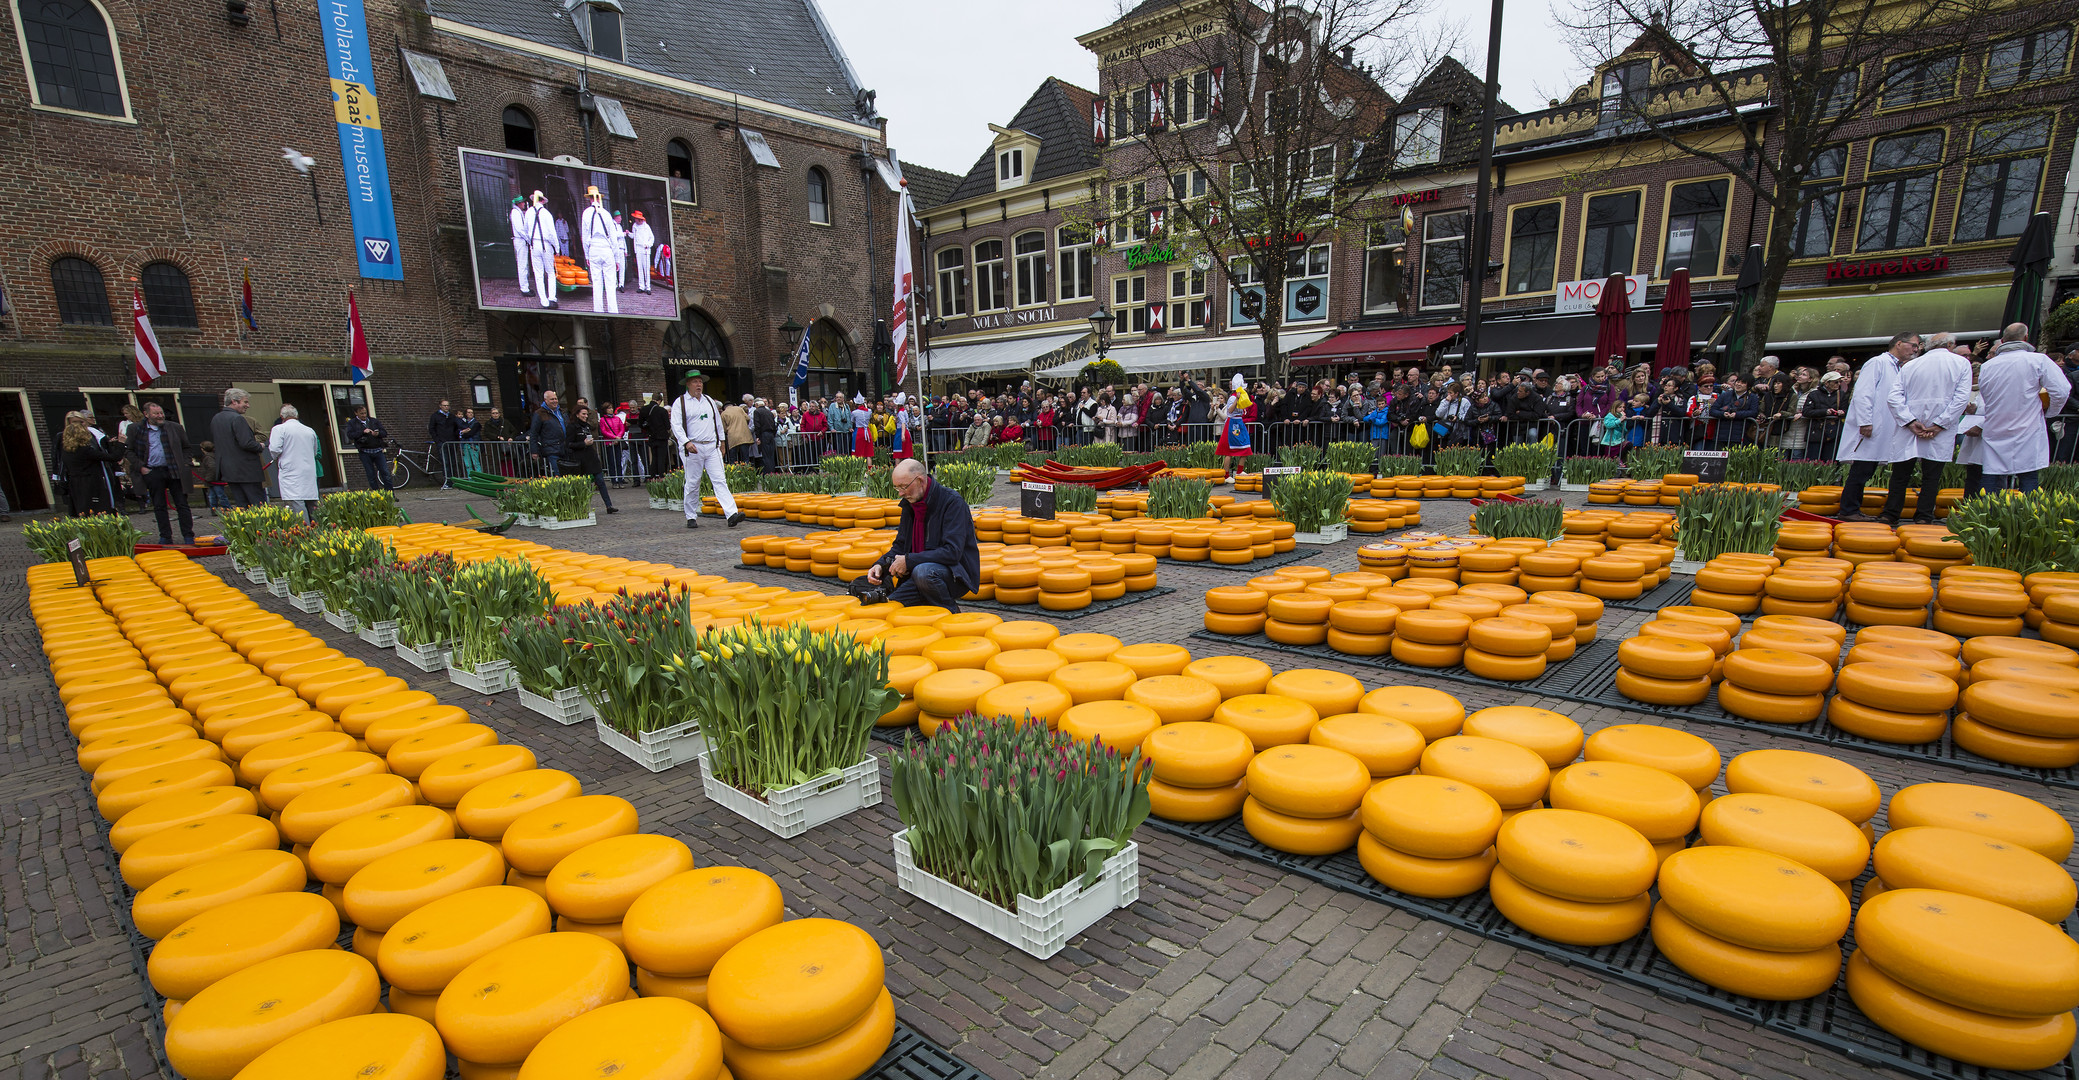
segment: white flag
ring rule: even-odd
[[[890,327],[895,373],[895,383],[899,387],[906,382],[914,359],[915,348],[911,333],[911,311],[913,276],[910,246],[910,224],[913,208],[905,179],[900,196],[894,258],[893,304]]]
[[[133,368],[140,387],[148,386],[156,379],[166,374],[167,368],[159,345],[141,297],[141,290],[133,288]]]

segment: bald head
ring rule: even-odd
[[[918,478],[926,474],[926,470],[923,464],[915,458],[906,458],[895,465],[892,471],[892,480],[899,485],[913,482]]]
[[[2016,322],[2010,324],[2005,327],[2001,337],[2001,342],[2027,341],[2030,332],[2027,323]]]

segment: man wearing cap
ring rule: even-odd
[[[638,289],[640,293],[647,294],[652,292],[649,268],[652,253],[656,242],[654,232],[641,211],[634,211],[632,215],[633,223],[630,236],[633,246]]]
[[[547,206],[547,197],[537,189],[531,196],[532,205],[523,211],[521,230],[526,239],[536,295],[542,308],[554,309],[560,306],[554,298],[556,286],[555,260],[558,249],[558,222]]]
[[[585,253],[594,312],[618,314],[617,277],[618,273],[617,240],[618,227],[604,206],[602,194],[596,186],[588,186],[587,191],[588,204],[581,215],[580,236]]]
[[[533,294],[530,279],[532,275],[533,261],[527,231],[528,212],[525,196],[515,195],[512,200],[509,216],[509,220],[520,295],[529,296]]]
[[[685,479],[683,506],[688,530],[697,528],[700,511],[699,478],[704,473],[708,477],[729,527],[734,527],[744,519],[727,484],[722,453],[725,435],[719,404],[704,394],[704,375],[697,369],[691,369],[684,375],[686,390],[671,406],[669,424],[674,439],[679,447]]]

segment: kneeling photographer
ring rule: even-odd
[[[980,580],[979,551],[970,508],[958,493],[934,481],[919,460],[909,458],[895,464],[891,479],[904,505],[892,549],[866,573],[864,580],[875,587],[891,579],[901,580],[887,598],[908,605],[936,605],[959,613],[958,598],[974,590]]]

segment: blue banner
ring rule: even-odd
[[[365,12],[362,0],[322,0],[320,13],[325,33],[332,94],[358,263],[362,278],[399,280],[403,279],[378,102],[374,91]]]
[[[799,405],[799,392],[807,379],[809,368],[811,337],[811,330],[805,328],[799,344],[791,374],[790,389],[790,403]]]

